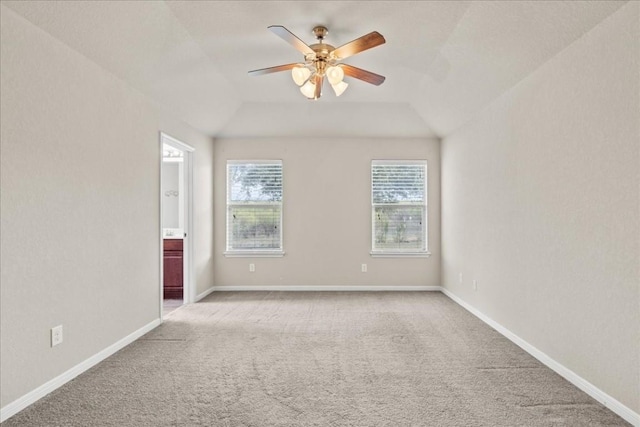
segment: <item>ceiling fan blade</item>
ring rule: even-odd
[[[283,71],[289,70],[295,67],[301,65],[298,63],[292,63],[290,64],[286,64],[272,67],[254,70],[248,72],[249,75],[261,75],[273,73]]]
[[[315,81],[315,88],[314,99],[319,99],[321,96],[323,81],[323,76],[317,75],[316,74]]]
[[[341,60],[348,57],[361,52],[385,43],[386,41],[382,35],[376,31],[372,32],[339,47],[332,52],[332,57],[337,60]]]
[[[280,37],[306,56],[307,54],[316,54],[309,46],[296,36],[284,27],[278,25],[274,25],[267,28]]]
[[[381,85],[385,81],[385,77],[366,70],[355,67],[350,65],[344,64],[338,64],[343,70],[346,76],[352,77],[366,82],[377,86]]]

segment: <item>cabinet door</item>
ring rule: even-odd
[[[182,252],[175,251],[166,251],[164,254],[164,298],[183,298],[183,257]]]

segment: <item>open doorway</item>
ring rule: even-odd
[[[160,250],[161,254],[160,313],[163,318],[184,304],[188,304],[193,301],[192,293],[194,288],[192,281],[192,242],[193,170],[193,159],[194,149],[169,135],[161,133],[160,143],[161,147],[161,191],[160,195],[161,245]]]

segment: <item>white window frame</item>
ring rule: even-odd
[[[283,209],[284,195],[284,167],[282,171],[283,193],[280,201],[276,202],[230,202],[230,187],[229,170],[231,165],[244,164],[277,164],[283,167],[282,160],[275,160],[227,160],[226,167],[226,216],[225,245],[226,249],[224,253],[225,257],[282,257],[285,253],[283,249],[283,219],[284,213]],[[280,222],[279,226],[280,236],[279,249],[229,249],[230,214],[229,214],[231,206],[280,206]]]
[[[428,249],[429,245],[428,238],[428,220],[429,216],[428,209],[428,164],[427,160],[372,160],[370,169],[371,179],[370,185],[371,199],[371,249],[370,256],[375,257],[429,257],[431,254]],[[424,166],[424,193],[423,202],[405,202],[401,205],[408,206],[424,206],[423,231],[424,250],[383,249],[375,249],[376,230],[375,229],[375,209],[379,206],[398,206],[398,204],[375,203],[373,199],[373,183],[374,185],[373,170],[375,165],[417,165]]]

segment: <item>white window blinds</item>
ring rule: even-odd
[[[227,252],[282,252],[282,161],[227,161]]]
[[[427,253],[427,205],[426,182],[426,161],[390,161],[374,160],[372,164],[371,174],[372,190],[372,254],[399,253]]]

